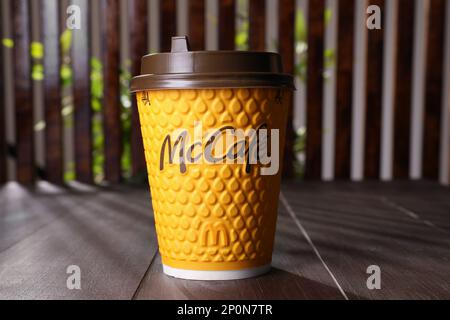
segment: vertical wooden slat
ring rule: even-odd
[[[295,18],[295,0],[280,0],[279,5],[278,20],[279,18],[279,53],[282,55],[284,72],[290,74],[294,74],[294,40]],[[293,169],[294,155],[293,148],[295,136],[293,125],[293,95],[291,91],[286,97],[290,102],[290,106],[288,112],[288,121],[286,130],[286,137],[283,166],[283,176],[288,178],[294,175]]]
[[[60,82],[60,53],[59,40],[60,36],[59,17],[59,0],[41,0],[41,6],[42,32],[43,44],[45,49],[44,62],[45,77],[44,82],[44,102],[46,127],[45,136],[45,155],[46,163],[45,176],[48,181],[59,184],[63,182],[63,159],[62,128]]]
[[[219,19],[218,26],[219,46],[219,50],[235,50],[235,35],[236,31],[235,20],[235,15],[236,7],[235,0],[220,0],[219,3]]]
[[[265,0],[250,0],[249,3],[249,49],[255,51],[264,51],[265,49],[266,18],[266,4]]]
[[[423,177],[428,178],[437,179],[439,172],[439,154],[441,126],[441,116],[443,81],[444,59],[444,36],[445,24],[446,0],[431,0],[430,4],[427,49],[426,67],[425,96],[425,118],[423,148]]]
[[[160,2],[160,52],[170,52],[171,46],[171,37],[176,36],[177,29],[176,6],[176,0],[165,0]]]
[[[198,51],[200,50],[204,50],[205,46],[205,0],[189,0],[189,39],[190,45],[192,50]]]
[[[74,111],[74,133],[75,155],[75,165],[76,179],[81,182],[86,183],[93,183],[92,160],[92,129],[91,127],[92,121],[90,77],[90,57],[91,53],[90,32],[91,28],[89,16],[89,0],[76,0],[72,2],[81,8],[81,30],[73,30],[72,60],[73,76],[74,80],[73,85]]]
[[[19,0],[11,2],[12,7],[14,51],[14,84],[15,106],[16,131],[17,161],[17,179],[20,183],[29,184],[34,182],[35,177],[34,154],[33,112],[32,95],[31,70],[30,45],[30,28],[29,24],[30,18],[30,10],[28,0]]]
[[[6,112],[5,81],[4,57],[3,55],[4,47],[0,46],[0,184],[5,183],[7,178],[6,167],[7,152],[6,147],[6,131],[5,116]],[[3,35],[3,31],[2,24],[0,24],[0,34]],[[2,8],[0,5],[0,17],[3,15]]]
[[[411,118],[411,100],[412,84],[413,80],[412,75],[414,32],[415,1],[405,0],[399,0],[398,20],[397,25],[396,61],[397,61],[394,90],[394,172],[394,178],[405,179],[409,177],[410,159],[410,140]]]
[[[307,75],[307,120],[306,143],[305,179],[321,179],[322,154],[322,124],[323,102],[323,71],[324,49],[324,18],[325,0],[319,0],[309,3],[308,32],[308,52]]]
[[[364,174],[367,179],[378,179],[380,170],[381,133],[381,128],[383,73],[384,32],[385,10],[385,0],[370,0],[368,5],[377,5],[381,10],[382,27],[379,29],[368,30],[367,66],[366,83],[366,121],[365,142],[364,165]]]
[[[148,48],[147,7],[148,5],[147,0],[128,0],[129,24],[129,31],[131,36],[130,40],[131,60],[131,72],[133,76],[140,74],[141,60],[142,56],[148,53]],[[132,175],[135,175],[146,169],[144,155],[138,110],[136,100],[133,96],[132,101],[132,114],[131,145],[132,167]]]
[[[105,180],[114,183],[120,182],[121,178],[121,156],[122,152],[121,127],[121,119],[119,70],[120,62],[120,39],[119,10],[119,0],[101,0],[102,22],[102,54],[104,77],[104,90],[103,113],[105,162],[104,163]]]
[[[337,53],[337,70],[335,126],[336,133],[335,144],[335,178],[340,179],[346,179],[350,178],[351,159],[351,142],[352,120],[353,70],[354,31],[355,11],[355,0],[339,0],[338,6],[338,30]]]

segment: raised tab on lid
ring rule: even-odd
[[[171,46],[171,51],[172,53],[177,52],[186,52],[190,51],[190,47],[189,43],[188,38],[187,36],[179,36],[175,37],[172,37]]]

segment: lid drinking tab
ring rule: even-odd
[[[179,52],[186,52],[190,51],[190,48],[188,38],[187,36],[179,36],[177,37],[172,37],[171,44],[171,51],[172,53]]]

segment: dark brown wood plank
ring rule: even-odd
[[[324,184],[298,183],[285,188],[284,192],[296,216],[303,226],[325,262],[344,290],[360,298],[375,299],[447,299],[450,295],[450,289],[447,284],[450,273],[448,266],[450,254],[447,249],[450,244],[450,234],[429,227],[422,222],[412,218],[383,200],[380,193],[375,194],[366,192],[363,184],[344,184],[340,183]],[[381,270],[381,290],[369,290],[365,284],[369,276],[366,271],[369,265],[378,265]],[[395,190],[388,187],[389,193],[385,191],[383,196],[388,197]],[[419,197],[419,194],[410,193],[409,198]]]
[[[324,0],[315,1],[309,6],[308,25],[308,47],[307,80],[307,114],[306,149],[305,178],[310,179],[321,179],[322,153],[322,129],[323,100],[324,42],[324,14],[325,4]]]
[[[205,25],[206,21],[205,16],[205,0],[189,0],[189,39],[191,50],[196,51],[204,50],[205,46]]]
[[[381,126],[383,75],[383,64],[385,16],[385,0],[370,0],[369,5],[377,5],[381,10],[382,20],[383,20],[381,29],[368,30],[367,66],[366,81],[366,115],[365,138],[364,163],[364,177],[370,179],[378,179],[380,172],[381,133]]]
[[[19,215],[21,222],[10,221],[5,225],[5,220],[1,220],[0,227],[5,228],[12,225],[19,229],[23,236],[0,253],[0,263],[2,270],[0,277],[0,299],[131,299],[135,292],[156,251],[157,246],[148,191],[125,188],[106,190],[94,189],[74,192],[61,189],[29,195],[28,206],[19,207],[11,201],[15,194],[8,194],[9,204],[8,208],[17,211],[6,213],[10,216]],[[69,265],[78,265],[81,270],[81,290],[67,290],[66,283],[68,275],[66,271]]]
[[[282,57],[283,61],[283,68],[285,73],[294,74],[294,54],[295,50],[294,45],[295,15],[295,0],[281,0],[279,4],[278,20],[279,18],[278,50]],[[294,108],[293,93],[289,92],[286,97],[290,102],[290,106],[288,110],[288,121],[286,131],[286,139],[284,152],[283,169],[283,177],[288,178],[292,178],[294,175],[294,169],[293,164],[295,160],[294,150],[293,149],[295,137],[295,133],[293,125],[293,116]]]
[[[448,190],[446,190],[445,194],[437,192],[431,192],[428,190],[422,190],[420,196],[413,197],[409,194],[399,194],[395,193],[391,195],[386,196],[387,201],[404,212],[405,214],[409,215],[414,219],[423,223],[429,227],[435,230],[435,232],[444,231],[450,234],[450,218],[448,213],[450,212],[450,203],[448,199]]]
[[[220,0],[219,3],[218,31],[219,43],[219,50],[235,50],[235,40],[236,28],[235,21],[236,5],[235,0]]]
[[[153,262],[136,295],[136,299],[196,299],[205,300],[230,299],[234,300],[243,299],[343,299],[343,297],[336,287],[328,273],[321,265],[311,248],[299,232],[285,208],[280,204],[272,266],[272,270],[267,274],[256,278],[231,281],[190,281],[168,277],[162,273],[162,267],[159,253]]]
[[[0,222],[0,253],[8,249],[25,238],[56,219],[64,215],[64,212],[54,212],[54,204],[51,199],[51,195],[56,195],[65,192],[64,188],[46,183],[37,183],[33,187],[33,191],[26,187],[15,182],[9,182],[0,188],[0,205],[1,209]],[[46,193],[48,196],[45,201],[37,201],[38,193]],[[66,197],[60,196],[61,201]]]
[[[61,184],[63,181],[63,151],[62,130],[61,101],[60,70],[61,62],[59,40],[60,36],[59,17],[59,0],[42,0],[41,5],[42,33],[43,43],[45,49],[44,60],[45,79],[44,80],[44,101],[46,129],[45,132],[45,178],[52,183]]]
[[[443,87],[444,53],[444,49],[445,43],[444,38],[445,22],[446,4],[449,1],[443,0],[430,0],[427,47],[426,70],[425,93],[425,110],[423,150],[423,176],[427,178],[437,179],[439,172],[441,114]]]
[[[395,182],[385,183],[377,183],[369,184],[365,183],[357,187],[357,190],[364,193],[378,196],[388,203],[402,211],[405,214],[415,220],[420,221],[429,227],[436,229],[446,230],[450,235],[450,210],[449,191],[447,187],[441,185],[436,181],[431,180],[417,181],[400,180]]]
[[[12,8],[13,26],[14,54],[14,92],[16,128],[16,147],[17,179],[20,183],[27,184],[34,183],[35,177],[34,150],[34,133],[32,93],[31,70],[30,45],[30,9],[28,0],[19,0],[11,3]]]
[[[338,30],[337,53],[336,105],[335,126],[336,137],[335,142],[335,179],[350,179],[351,155],[352,110],[353,80],[354,25],[355,19],[355,0],[339,0],[338,5]]]
[[[129,31],[131,36],[130,40],[131,68],[131,72],[133,76],[140,74],[141,64],[141,58],[148,53],[148,22],[147,24],[148,18],[147,14],[148,10],[148,2],[145,0],[128,0],[129,24]],[[132,99],[132,114],[131,145],[132,167],[132,174],[133,176],[146,170],[143,147],[137,102],[134,96]]]
[[[105,160],[104,164],[105,180],[115,184],[121,181],[121,175],[122,136],[121,127],[120,83],[119,81],[120,65],[120,39],[119,10],[119,0],[102,0],[101,4],[102,18],[102,48],[104,80],[103,115],[104,143],[104,150]]]
[[[265,45],[266,23],[266,2],[263,0],[250,0],[249,3],[249,49],[255,51],[265,51]]]
[[[91,89],[90,72],[91,40],[90,33],[91,29],[90,16],[90,2],[87,0],[77,0],[73,2],[81,8],[81,30],[73,30],[72,59],[73,76],[74,120],[75,167],[76,179],[81,182],[88,183],[93,183],[92,154],[92,128]]]
[[[160,2],[160,52],[170,52],[171,48],[171,37],[176,36],[177,30],[176,7],[176,0],[165,0]]]
[[[5,50],[3,46],[0,49],[0,184],[5,183],[7,178],[7,168],[6,164],[7,159],[6,138],[6,125],[5,121],[6,109],[6,103],[5,80],[4,55],[3,52]],[[3,31],[2,25],[0,25],[0,34],[4,34]],[[0,15],[3,14],[1,6],[0,8]]]
[[[406,179],[409,177],[410,161],[410,151],[411,107],[411,100],[413,68],[414,19],[415,13],[415,1],[399,0],[399,7],[397,27],[396,59],[397,63],[395,80],[394,105],[394,178]]]

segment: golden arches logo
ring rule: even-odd
[[[226,248],[229,244],[229,233],[227,228],[225,224],[221,222],[217,222],[215,223],[211,222],[203,225],[200,232],[200,241],[202,246],[214,245],[213,246],[219,245]]]

